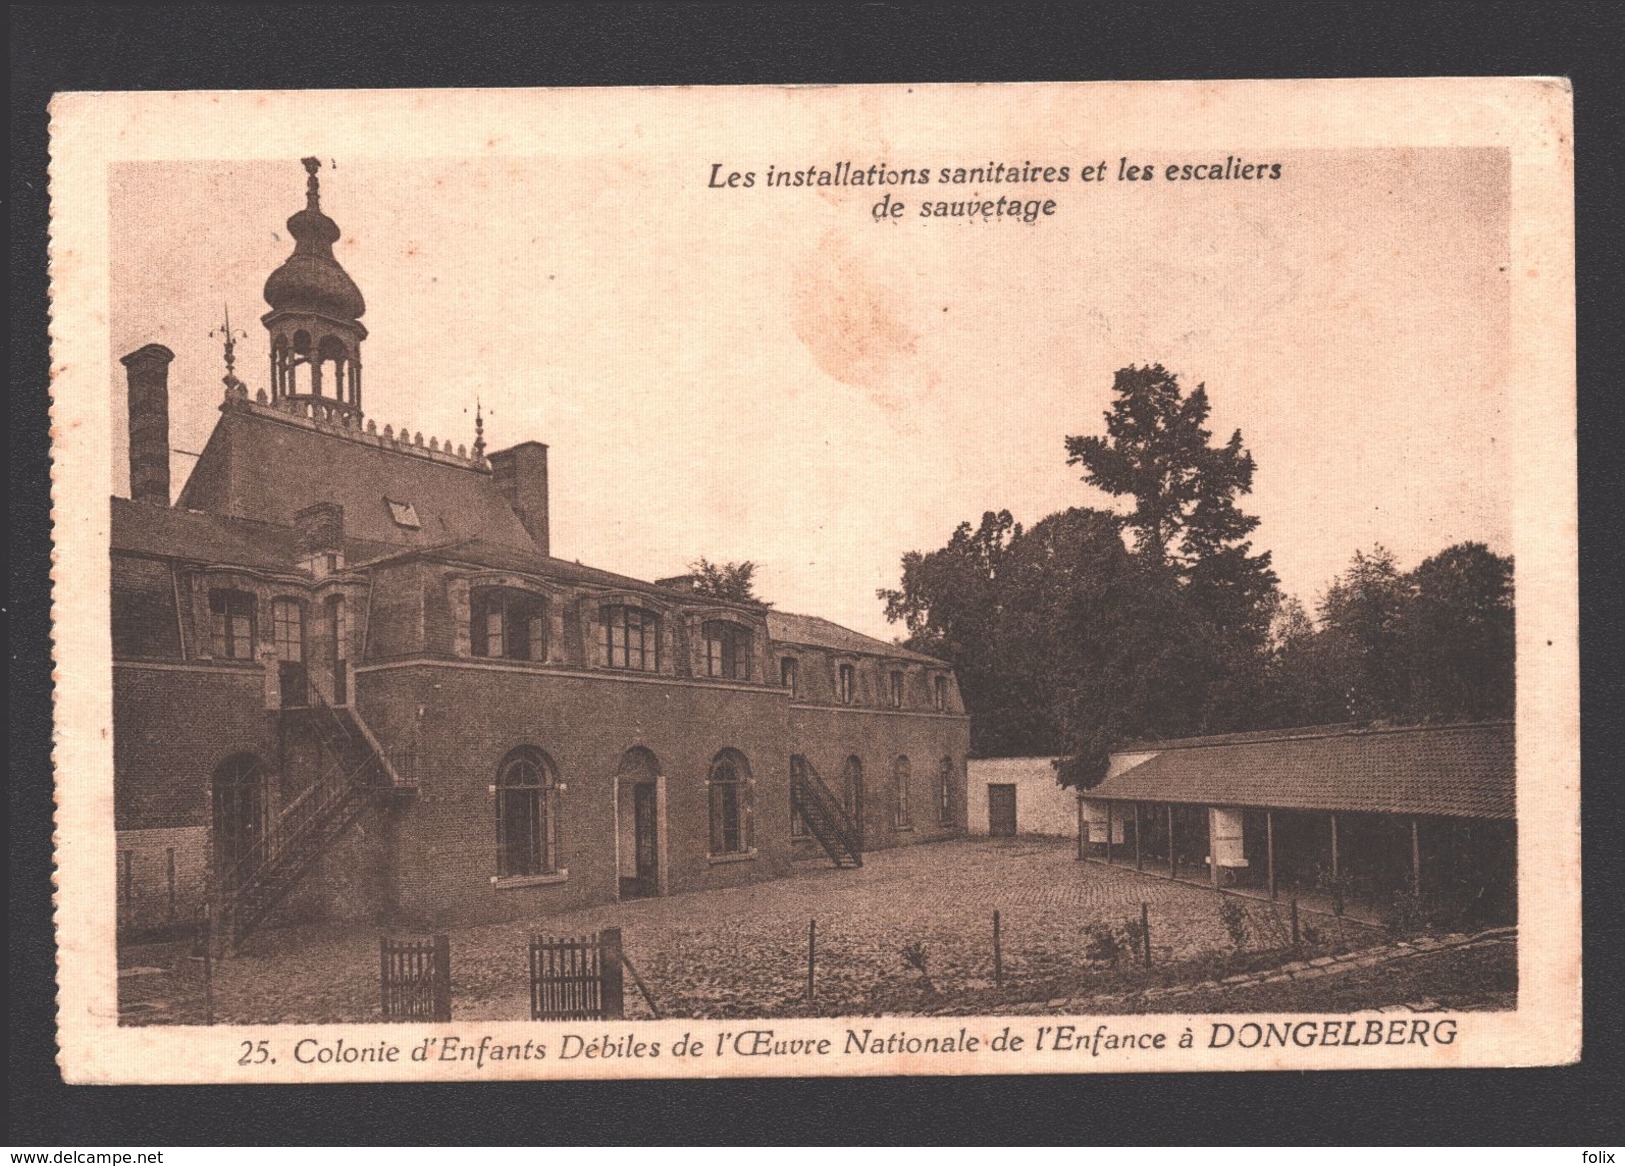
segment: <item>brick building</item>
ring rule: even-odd
[[[785,875],[798,857],[858,865],[865,850],[953,835],[964,827],[968,722],[948,665],[817,618],[705,598],[673,582],[650,584],[551,556],[547,446],[533,441],[486,454],[480,423],[468,449],[374,423],[363,410],[361,292],[332,254],[340,230],[320,209],[316,160],[308,159],[307,205],[287,222],[296,249],[265,283],[271,382],[256,393],[235,376],[231,338],[220,418],[177,500],[170,505],[168,348],[150,344],[124,357],[129,390],[131,497],[111,499],[112,615],[119,918],[127,933],[189,922],[206,901],[229,939],[277,917],[386,918],[424,924],[535,915],[628,897],[712,888]]]

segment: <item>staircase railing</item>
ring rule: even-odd
[[[255,839],[225,873],[223,910],[233,941],[238,942],[292,890],[294,884],[322,851],[344,833],[372,792],[413,787],[401,780],[395,765],[361,718],[347,707],[342,715],[311,685],[305,708],[284,710],[283,716],[304,715],[320,742],[321,763],[313,782],[292,799],[259,838]]]
[[[796,754],[791,760],[791,788],[794,807],[836,866],[862,866],[862,850],[856,826],[838,799],[805,757]]]

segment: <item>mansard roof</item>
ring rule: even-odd
[[[394,547],[427,547],[458,539],[473,539],[518,550],[537,550],[532,539],[497,487],[483,462],[248,402],[229,400],[177,503],[179,507],[291,528],[296,512],[318,501],[343,505],[346,536]],[[388,501],[411,504],[419,522],[415,528],[401,525],[392,514]]]
[[[895,658],[946,667],[946,662],[913,650],[868,636],[820,617],[770,610],[767,615],[769,634],[774,641],[827,649],[839,652]]]

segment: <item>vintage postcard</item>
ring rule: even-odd
[[[1567,1063],[1581,1056],[1571,95],[1564,81],[1534,78],[1026,85],[60,94],[51,114],[59,1066],[70,1082],[302,1082],[1509,1066]]]

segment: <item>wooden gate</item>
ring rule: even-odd
[[[449,936],[441,934],[422,941],[392,941],[386,937],[380,939],[381,1008],[384,1019],[391,1021],[449,1021],[451,1016],[450,953]]]
[[[529,945],[531,1015],[534,1020],[586,1019],[620,1019],[624,1017],[624,995],[622,935],[619,928],[605,928],[595,937],[570,939],[533,936]]]

